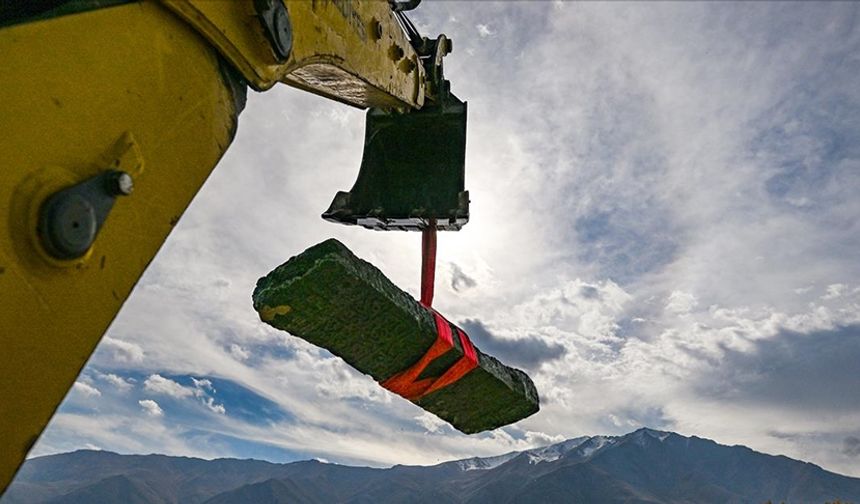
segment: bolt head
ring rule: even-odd
[[[124,195],[129,195],[133,192],[134,186],[133,178],[127,173],[123,172],[117,176],[116,183],[116,188],[119,194]]]
[[[107,179],[107,190],[111,195],[118,196],[127,196],[132,194],[134,187],[134,181],[130,174],[122,171],[111,171]]]

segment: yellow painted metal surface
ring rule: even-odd
[[[292,26],[292,53],[285,62],[278,64],[254,10],[253,0],[218,1],[206,0],[162,0],[165,4],[202,33],[243,75],[254,88],[264,90],[281,82],[359,107],[404,108],[420,108],[424,101],[425,74],[416,54],[392,13],[386,0],[291,0],[285,2]]]
[[[198,32],[158,2],[133,3],[8,27],[0,29],[0,267],[0,491],[5,488],[139,278],[232,139],[237,113],[233,95],[222,79],[217,52]],[[81,259],[70,261],[53,260],[43,251],[36,235],[36,218],[40,205],[51,193],[112,168],[126,170],[136,178],[133,195],[118,199],[90,251]]]

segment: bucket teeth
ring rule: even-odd
[[[380,230],[422,230],[434,219],[439,230],[459,230],[469,220],[469,196],[464,187],[466,129],[466,105],[451,94],[450,100],[440,105],[427,105],[419,110],[403,113],[372,109],[367,112],[364,152],[357,180],[349,192],[339,191],[322,217],[328,221]]]

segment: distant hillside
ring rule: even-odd
[[[387,469],[342,466],[311,461],[279,464],[250,460],[221,459],[210,461],[181,457],[125,455],[96,451],[82,451],[28,460],[0,504],[62,503],[183,504],[253,503],[258,504],[305,503],[541,503],[739,503],[823,503],[836,500],[860,503],[860,479],[831,473],[815,465],[779,456],[764,455],[741,446],[729,447],[704,439],[642,428],[621,437],[598,436],[577,438],[547,447],[493,457],[465,459],[427,467],[397,466]]]

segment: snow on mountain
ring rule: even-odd
[[[462,471],[481,470],[488,470],[496,467],[512,459],[520,454],[520,452],[511,452],[509,453],[492,457],[475,457],[456,461],[456,463]]]
[[[591,438],[587,436],[582,436],[544,447],[528,450],[526,452],[529,458],[529,463],[534,464],[542,462],[551,462],[557,460],[566,454],[577,448],[584,443],[588,442]]]
[[[586,458],[607,446],[615,443],[620,438],[605,436],[594,436],[582,445],[580,452],[582,457]]]
[[[656,439],[662,443],[672,433],[663,431],[659,431],[647,428],[642,428],[623,437],[632,439],[635,442],[640,445],[644,445],[646,441],[646,437]]]
[[[461,460],[455,462],[462,471],[483,470],[489,470],[507,462],[522,454],[526,454],[530,464],[535,464],[555,461],[573,452],[583,459],[588,458],[607,447],[615,445],[623,440],[629,440],[639,445],[644,445],[647,437],[663,442],[672,433],[645,428],[638,430],[623,436],[585,436],[574,438],[552,445],[518,452],[514,452],[492,457],[477,457]]]
[[[522,451],[516,451],[497,456],[489,457],[476,457],[455,461],[459,468],[464,471],[481,470],[487,470],[492,469],[511,460],[519,455],[524,454],[528,456],[530,464],[555,461],[576,448],[591,438],[586,436],[571,439],[555,444],[543,447]]]

